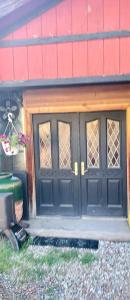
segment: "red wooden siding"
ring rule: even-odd
[[[87,57],[88,59],[87,50],[88,52],[87,47],[87,42],[85,41],[81,42],[77,42],[73,43],[73,76],[76,77],[84,76],[88,76],[88,61]]]
[[[19,78],[22,80],[28,80],[28,54],[27,47],[16,47],[14,48],[13,49],[13,53],[12,51],[13,56],[14,66],[14,80],[17,80]],[[22,28],[13,33],[13,39],[26,39],[27,37],[27,30],[26,26],[23,26]]]
[[[125,73],[130,73],[130,38],[121,38],[120,41],[120,72],[124,74]]]
[[[116,38],[110,39],[63,43],[59,44],[30,46],[6,48],[0,49],[0,80],[20,80],[43,79],[91,76],[102,76],[124,74],[130,73],[130,38],[126,37],[127,38]],[[20,28],[10,35],[6,37],[6,40],[26,39],[42,37],[61,36],[75,34],[93,33],[106,31],[121,30],[130,30],[130,0],[65,0],[44,14]]]
[[[110,75],[113,74],[119,74],[120,72],[120,63],[119,58],[120,60],[119,47],[119,39],[117,39],[109,40],[109,39],[104,41],[104,74]]]
[[[0,47],[0,80],[14,80],[14,65],[13,52],[13,48],[7,48],[7,49],[5,48],[1,49]],[[12,34],[8,36],[8,40],[12,40]]]
[[[120,22],[119,24],[120,17],[119,13],[122,13],[118,10],[120,10],[120,1],[122,0],[104,0],[104,31],[115,30],[119,30],[120,28]]]
[[[72,26],[71,28],[72,34],[77,34],[86,33],[87,31],[88,12],[88,9],[86,4],[86,0],[72,0],[72,8],[71,12],[72,12],[71,18],[71,22]]]
[[[120,28],[123,29],[130,29],[130,1],[128,0],[120,0]]]

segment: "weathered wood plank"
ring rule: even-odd
[[[43,45],[42,47],[42,51],[43,69],[43,78],[57,78],[57,45],[55,44],[53,45]],[[56,24],[57,24],[56,19],[56,9],[55,7],[49,11],[44,15],[42,17],[42,35],[45,37],[51,36],[50,37],[56,36],[56,29],[57,31]]]
[[[87,33],[87,22],[88,12],[88,8],[87,1],[85,0],[72,0],[72,34],[76,34]]]
[[[119,19],[120,9],[119,11],[120,7],[120,0],[104,0],[104,31],[114,30],[118,30],[119,28]]]
[[[42,50],[41,46],[37,46],[33,47],[34,46],[29,46],[28,49],[28,72],[30,81],[32,79],[41,79],[43,77],[43,73],[42,58]]]
[[[58,49],[58,76],[59,78],[72,77],[72,43],[67,43],[69,44],[62,43],[64,44],[57,45]]]
[[[58,5],[56,6],[57,22],[57,36],[65,34],[71,34],[71,0],[65,0],[67,1],[63,1]]]
[[[43,78],[57,78],[57,45],[44,45],[46,46],[42,46],[43,65]]]
[[[17,48],[19,47],[14,47],[13,49],[14,67],[14,80],[20,79],[18,80],[24,80],[26,78],[27,81],[28,79],[28,66],[27,47]],[[27,29],[26,25],[24,26],[13,33],[13,40],[22,39],[26,38],[27,40]]]
[[[41,16],[42,26],[42,36],[45,37],[49,37],[56,36],[57,26],[56,12],[56,8],[55,7],[53,8]]]
[[[88,63],[87,56],[88,58],[87,53],[87,42],[76,42],[78,43],[73,43],[73,76],[76,77],[83,76],[87,76],[88,74]]]
[[[12,48],[9,48],[5,49],[0,49],[0,80],[14,80],[14,76],[13,61],[13,50]]]
[[[120,29],[126,29],[127,27],[127,30],[130,26],[130,1],[128,0],[120,0]]]
[[[113,39],[115,40],[110,39],[112,40],[104,40],[104,74],[118,74],[120,69],[120,65],[119,64],[120,60],[119,53],[119,39]]]
[[[88,72],[89,76],[99,75],[103,74],[103,40],[97,41],[88,41]]]
[[[32,106],[34,105],[36,101],[37,106],[44,102],[48,103],[53,102],[54,105],[59,102],[70,104],[73,103],[78,102],[85,103],[87,100],[91,104],[93,100],[98,102],[98,101],[102,100],[103,101],[110,101],[110,99],[115,99],[119,101],[130,101],[130,84],[122,84],[118,85],[100,85],[86,86],[78,87],[55,88],[48,89],[48,88],[36,90],[29,90],[25,92],[24,93],[25,97],[24,98],[24,105],[27,106]]]
[[[99,32],[103,30],[103,0],[89,0],[88,5],[88,32]]]
[[[42,67],[42,49],[41,45],[33,47],[31,46],[30,46],[26,49],[28,49],[28,69],[29,79],[43,78]],[[40,37],[42,33],[41,22],[41,17],[37,17],[39,18],[33,20],[32,22],[27,24],[27,37],[30,38],[35,38]]]
[[[120,38],[120,72],[121,74],[128,73],[130,69],[130,37],[126,37],[128,38]]]

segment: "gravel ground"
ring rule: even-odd
[[[34,284],[30,284],[16,289],[15,282],[12,285],[11,282],[7,276],[0,275],[0,284],[6,291],[6,297],[2,296],[1,287],[0,290],[0,300],[8,299],[11,300],[20,300],[24,299],[29,300],[96,300],[130,300],[130,243],[117,243],[100,241],[98,251],[91,250],[97,257],[98,259],[91,264],[87,265],[82,265],[77,259],[68,263],[58,264],[54,265],[51,267],[44,265],[46,275],[43,282],[38,281]],[[34,253],[38,256],[47,252],[54,248],[52,247],[30,246],[28,250]],[[81,255],[90,250],[82,249],[76,249]],[[62,251],[68,251],[65,247]],[[10,279],[13,275],[10,274]]]

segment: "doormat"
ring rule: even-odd
[[[33,245],[46,246],[64,247],[84,248],[93,249],[97,250],[99,245],[99,241],[95,240],[82,239],[68,238],[58,238],[44,237],[40,237],[36,236],[33,240]]]

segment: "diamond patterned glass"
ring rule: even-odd
[[[48,123],[40,124],[39,127],[39,135],[40,151],[40,168],[44,168],[48,169],[52,168],[52,164],[51,147],[51,133],[50,122],[46,122]]]
[[[120,128],[119,123],[118,121],[110,120],[108,118],[107,123],[107,160],[108,168],[120,168]]]
[[[87,144],[87,168],[99,168],[99,122],[98,120],[94,120],[96,121],[89,122],[86,124],[86,128]]]
[[[70,169],[71,167],[71,154],[70,137],[70,125],[66,123],[60,122],[58,122],[58,126],[59,142],[59,168],[62,169]]]

